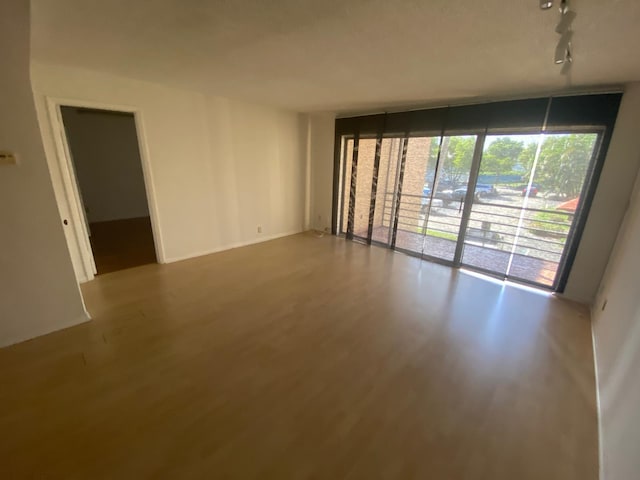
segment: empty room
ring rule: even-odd
[[[489,479],[628,480],[640,478],[640,296],[640,63],[632,48],[640,43],[640,4],[632,0],[599,3],[575,0],[424,2],[408,1],[154,1],[6,0],[0,3],[3,73],[0,79],[0,193],[0,478],[5,479]]]

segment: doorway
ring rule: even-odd
[[[67,145],[67,152],[78,196],[79,207],[89,240],[95,266],[94,273],[99,275],[151,263],[157,263],[157,258],[152,227],[134,113],[61,105],[60,112]]]

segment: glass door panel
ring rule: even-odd
[[[398,166],[400,161],[403,138],[382,138],[381,153],[378,174],[375,209],[374,214],[372,236],[372,241],[381,243],[386,245],[390,244],[392,236],[395,194],[397,181]]]
[[[413,137],[408,139],[405,169],[401,190],[401,201],[399,207],[399,218],[396,243],[397,248],[453,263],[461,223],[464,195],[469,178],[477,136],[447,136],[443,138],[437,137]]]
[[[411,252],[422,254],[423,248],[423,238],[426,224],[429,196],[427,192],[427,179],[429,170],[435,171],[435,159],[430,157],[430,153],[432,144],[438,145],[439,137],[413,137],[407,139],[407,148],[404,173],[402,183],[399,187],[401,191],[401,198],[398,208],[398,227],[396,237],[396,247]]]
[[[518,236],[520,220],[524,199],[522,192],[523,175],[531,170],[540,135],[486,135],[473,201],[465,234],[463,252],[461,260],[462,264],[492,273],[503,278],[507,275],[515,242]]]
[[[375,155],[376,143],[376,139],[367,139],[359,138],[357,166],[355,199],[353,235],[362,239],[367,239],[368,235],[369,216],[371,201],[371,194]]]
[[[530,174],[525,178],[526,182],[522,190],[524,201],[521,224],[509,271],[507,277],[550,287],[555,284],[556,277],[564,257],[564,251],[578,211],[581,205],[581,196],[586,180],[589,175],[594,151],[598,138],[597,133],[578,133],[574,134],[546,134],[543,138],[538,159]]]
[[[474,134],[466,136],[446,136],[442,138],[441,148],[439,142],[433,141],[429,156],[432,160],[428,169],[424,191],[426,204],[426,219],[423,231],[424,235],[423,244],[423,255],[444,260],[453,263],[458,240],[463,211],[463,202],[470,175],[477,138]],[[441,151],[436,173],[436,161],[440,147]]]
[[[595,133],[583,134],[509,135],[490,135],[486,137],[479,173],[464,239],[464,247],[461,261],[463,265],[488,272],[504,278],[510,278],[548,287],[553,286],[562,261],[569,234],[572,228],[583,188],[588,175],[594,148],[598,137]]]

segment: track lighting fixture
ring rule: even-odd
[[[561,35],[556,48],[554,58],[554,63],[563,65],[561,74],[567,74],[573,61],[572,52],[572,39],[573,35],[572,24],[578,14],[574,11],[570,10],[569,4],[569,0],[560,0],[559,6],[560,18],[555,28],[555,32]],[[550,9],[553,5],[553,0],[540,0],[540,8],[544,10]]]

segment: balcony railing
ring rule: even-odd
[[[558,263],[562,255],[575,213],[548,209],[535,208],[499,203],[491,198],[474,201],[467,226],[465,238],[465,244],[477,245],[496,250],[511,251],[516,243],[515,253]],[[422,195],[403,194],[398,209],[398,229],[418,235],[424,235],[457,242],[462,214],[463,200],[442,199],[434,198],[430,205],[430,197]],[[393,192],[384,192],[384,197],[378,199],[376,209],[381,211],[374,216],[374,227],[389,227],[393,222]]]

